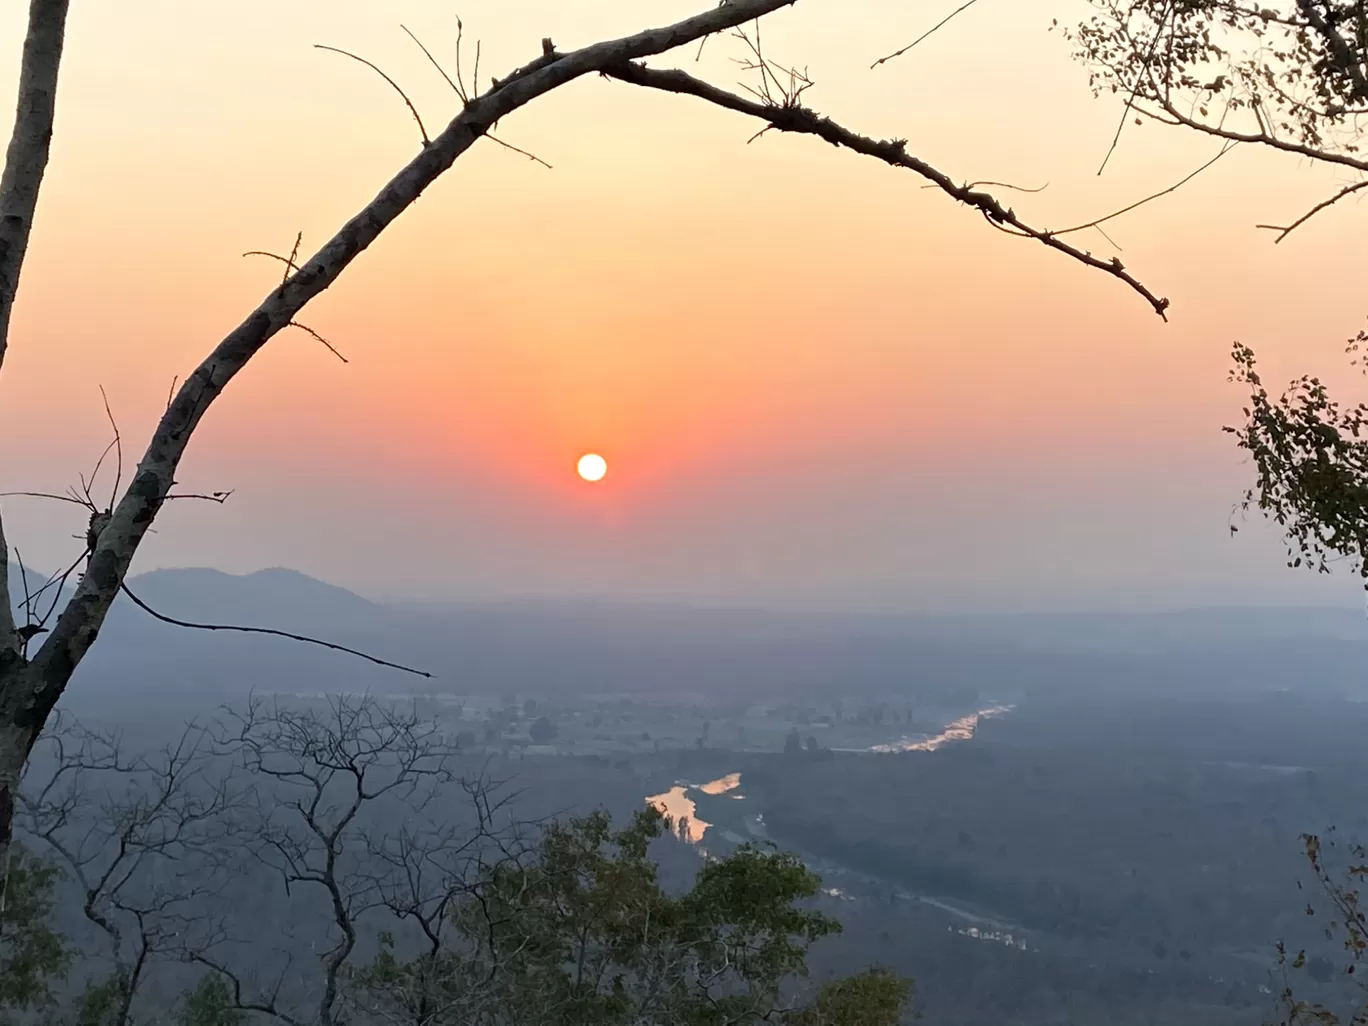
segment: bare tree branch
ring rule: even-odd
[[[113,434],[110,445],[97,463],[92,473],[90,482],[92,487],[105,458],[112,447],[116,455],[116,472],[109,499],[105,509],[112,509],[122,483],[123,467],[122,438],[117,423],[110,407],[108,396],[102,384],[100,390],[105,413]],[[87,498],[89,493],[87,489]]]
[[[296,272],[300,269],[295,262],[295,254],[290,257],[286,257],[267,251],[247,251],[242,254],[243,257],[252,256],[264,256],[284,263],[286,266],[285,278],[288,279],[289,274]],[[175,386],[173,382],[172,391],[174,395]]]
[[[153,962],[175,951],[174,909],[208,898],[213,888],[187,862],[214,849],[220,827],[242,803],[226,778],[212,782],[203,776],[206,732],[192,724],[178,740],[155,755],[132,757],[124,753],[118,738],[57,720],[40,743],[49,757],[29,771],[19,797],[19,828],[55,855],[78,890],[83,915],[98,931],[114,965],[111,1026],[129,1026],[131,1010]]]
[[[311,336],[323,345],[337,357],[342,363],[349,363],[346,357],[341,354],[332,343],[319,333],[313,329],[297,321],[291,321],[289,325],[303,331]]]
[[[377,665],[395,669],[426,678],[432,678],[432,673],[393,662],[338,644],[311,637],[271,628],[229,625],[195,623],[168,616],[155,610],[130,590],[126,583],[121,583],[121,589],[138,607],[156,619],[171,625],[192,629],[210,631],[225,631],[268,635],[320,646],[364,659]]]
[[[902,56],[939,30],[959,15],[974,5],[978,0],[965,0],[961,5],[907,45],[896,51],[878,59],[870,65],[870,71],[883,64]]]
[[[204,500],[222,505],[233,494],[233,490],[225,490],[205,494],[201,493],[170,493],[166,496],[166,500],[185,499]]]
[[[306,888],[324,900],[333,941],[321,957],[319,979],[307,1018],[282,1008],[278,989],[267,999],[245,998],[241,978],[212,950],[228,940],[229,929],[216,941],[192,946],[196,961],[215,966],[234,982],[237,1005],[292,1021],[297,1017],[324,1026],[341,1021],[342,1002],[351,1000],[344,987],[363,969],[355,965],[357,946],[369,923],[378,923],[392,936],[395,929],[414,930],[434,959],[448,926],[447,911],[495,865],[505,864],[507,851],[530,852],[519,824],[504,815],[512,794],[499,794],[503,784],[484,773],[474,779],[457,778],[451,762],[457,751],[434,724],[416,712],[371,698],[331,697],[324,708],[252,701],[241,713],[230,710],[217,726],[216,751],[231,754],[251,778],[262,780],[244,819],[252,859],[281,880],[289,897]],[[451,819],[453,784],[460,784],[476,815],[463,825]],[[395,826],[395,814],[403,813],[402,825]]]
[[[1317,214],[1346,197],[1368,187],[1368,178],[1344,187],[1330,197],[1318,203],[1309,210],[1288,225],[1284,226],[1268,224],[1257,224],[1257,228],[1276,231],[1278,235],[1273,242],[1280,243],[1294,231]]]
[[[1158,315],[1165,318],[1169,300],[1157,296],[1125,269],[1119,259],[1103,260],[1058,239],[1055,232],[1030,226],[990,194],[959,184],[926,162],[906,152],[906,140],[875,140],[855,133],[806,108],[757,102],[721,89],[679,70],[654,70],[632,61],[603,68],[604,75],[640,86],[699,97],[711,103],[763,120],[775,130],[814,135],[832,143],[917,173],[955,199],[978,210],[994,226],[1037,241],[1080,262],[1117,277],[1147,301]]]
[[[424,43],[410,30],[404,25],[399,26],[418,47],[447,84],[466,106],[471,102],[470,94],[463,80],[460,57],[463,38],[463,24],[458,17],[457,22],[458,33],[456,47],[456,74],[455,78],[448,74]],[[502,147],[525,157],[550,169],[552,165],[534,154],[508,143],[488,132],[486,138]],[[473,79],[478,83],[479,44],[477,40],[476,59]]]
[[[1212,166],[1235,147],[1237,143],[1226,143],[1216,155],[1174,184],[1101,217],[1065,229],[1055,230],[1052,234],[1056,236],[1073,233],[1090,228],[1098,228],[1100,225],[1174,192]]]
[[[439,73],[449,86],[465,103],[469,103],[469,97],[463,85],[452,79],[426,46],[407,26],[401,24],[400,28],[419,48],[430,63]],[[459,49],[460,36],[463,30],[458,17],[458,55]]]
[[[431,141],[418,111],[403,89],[388,75],[372,62],[353,53],[339,48],[321,44],[315,44],[315,48],[340,54],[348,57],[372,69],[386,81],[402,98],[418,125],[424,146],[430,145]]]
[[[1143,78],[1148,75],[1167,22],[1174,9],[1174,0],[1165,0],[1166,5],[1155,27],[1155,31],[1144,59],[1141,71],[1126,101],[1110,144],[1097,172],[1099,176],[1103,174],[1118,145],[1131,111],[1135,104]]]

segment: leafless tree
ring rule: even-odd
[[[5,864],[15,792],[25,760],[75,670],[94,642],[141,543],[173,491],[182,457],[199,423],[225,387],[273,337],[290,327],[302,328],[297,318],[306,305],[327,288],[454,162],[514,111],[581,77],[596,73],[640,87],[686,95],[751,118],[759,129],[807,134],[910,172],[981,215],[992,227],[1036,242],[1120,280],[1162,316],[1168,305],[1115,259],[1102,259],[1071,243],[1065,234],[1034,226],[976,181],[960,182],[910,151],[904,139],[878,140],[845,127],[806,105],[812,83],[793,69],[780,68],[758,49],[760,23],[798,0],[726,0],[682,21],[562,52],[547,38],[535,59],[482,87],[453,76],[455,114],[438,134],[429,136],[416,109],[410,106],[422,132],[422,147],[353,218],[312,255],[277,256],[284,266],[283,280],[208,353],[172,396],[125,488],[105,507],[92,507],[75,591],[51,623],[14,620],[8,575],[8,550],[0,529],[0,867]],[[49,150],[69,0],[30,0],[27,33],[21,60],[17,116],[0,183],[0,366],[7,350],[10,319]],[[646,60],[749,25],[754,30],[744,52],[757,79],[748,92],[730,92],[682,70],[647,67]],[[29,643],[41,635],[42,643],[30,657]]]
[[[129,1026],[135,1001],[156,960],[179,956],[178,924],[186,908],[209,897],[214,884],[211,868],[243,796],[232,789],[226,776],[206,776],[207,735],[193,725],[174,743],[152,754],[130,755],[117,737],[58,720],[42,738],[19,793],[16,826],[34,849],[51,857],[76,886],[83,915],[101,939],[100,950],[88,952],[96,962],[113,965],[106,977],[89,985],[86,999],[99,1007],[99,1020],[109,1026]]]
[[[177,742],[152,753],[129,752],[120,738],[57,718],[40,740],[18,796],[16,836],[60,866],[96,941],[85,953],[87,966],[101,966],[85,987],[85,1016],[106,1026],[127,1026],[170,1003],[192,973],[213,973],[227,984],[230,1007],[299,1026],[339,1023],[351,1012],[399,1019],[411,1026],[427,1026],[439,1018],[437,969],[454,906],[503,867],[518,865],[534,848],[540,824],[513,815],[519,792],[491,776],[486,764],[466,777],[457,773],[456,752],[437,726],[405,708],[364,697],[293,706],[255,701],[204,726],[191,725]],[[380,949],[403,957],[411,981],[432,969],[422,988],[375,974],[367,961]]]
[[[428,808],[417,809],[398,830],[373,831],[366,844],[367,860],[374,866],[376,894],[396,925],[381,935],[381,953],[375,961],[349,973],[348,1001],[364,1015],[400,1026],[431,1026],[444,1020],[455,1000],[470,1002],[473,987],[454,994],[443,955],[449,943],[457,903],[475,896],[496,871],[523,864],[534,852],[540,822],[513,819],[508,812],[519,794],[483,773],[460,783],[474,817],[470,823],[453,822],[439,810],[434,817]],[[385,971],[403,964],[403,972]],[[397,959],[409,954],[406,963]]]
[[[246,801],[234,810],[234,835],[242,843],[236,872],[247,877],[263,868],[282,885],[286,902],[321,900],[328,930],[315,975],[306,967],[292,964],[290,947],[280,948],[280,962],[309,983],[286,994],[284,971],[265,987],[242,958],[244,951],[262,948],[261,936],[244,934],[243,917],[229,913],[188,917],[181,936],[184,956],[229,980],[237,1007],[290,1022],[335,1026],[349,1007],[347,988],[362,951],[372,951],[379,936],[419,951],[439,947],[451,905],[493,867],[516,860],[530,848],[533,824],[517,821],[512,812],[517,793],[485,772],[460,776],[456,748],[437,726],[409,708],[368,697],[342,697],[303,707],[254,700],[243,712],[228,712],[215,726],[215,751],[232,757]],[[300,918],[316,922],[319,909],[301,908]],[[427,1022],[418,1006],[412,1024]]]

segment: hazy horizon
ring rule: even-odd
[[[1360,603],[1359,580],[1288,570],[1276,532],[1254,522],[1232,539],[1230,513],[1251,475],[1222,426],[1238,420],[1242,395],[1226,379],[1231,341],[1253,344],[1270,386],[1309,372],[1350,393],[1361,385],[1341,346],[1362,322],[1352,253],[1363,208],[1347,204],[1279,246],[1253,227],[1319,201],[1334,175],[1242,148],[1175,192],[1107,225],[1128,267],[1173,302],[1168,325],[1115,280],[985,226],[983,219],[908,175],[817,141],[771,133],[747,146],[754,127],[733,114],[593,77],[518,112],[500,131],[553,168],[480,144],[306,313],[351,361],[344,365],[301,332],[277,338],[212,409],[179,471],[184,489],[235,489],[226,505],[180,502],[165,509],[134,566],[292,567],[368,595],[410,598],[599,597],[863,609],[971,611]],[[455,19],[444,4],[407,0],[383,10],[357,0],[245,1],[230,19],[135,0],[72,18],[53,150],[0,391],[0,432],[30,441],[0,452],[7,487],[60,492],[90,468],[109,437],[97,384],[105,387],[134,463],[169,389],[279,278],[271,263],[241,253],[320,244],[415,151],[415,127],[396,97],[366,69],[313,44],[358,48],[401,81],[433,125],[455,112],[451,93],[399,28],[402,21],[441,55],[454,54]],[[954,177],[1050,186],[1011,202],[1043,225],[1077,223],[1169,186],[1214,155],[1208,141],[1150,125],[1128,128],[1105,176],[1095,172],[1117,125],[1117,103],[1091,98],[1086,75],[1048,24],[1087,15],[1084,0],[976,6],[902,59],[869,71],[890,39],[914,39],[939,13],[865,2],[792,7],[766,21],[773,53],[811,68],[816,109],[878,137],[896,136]],[[476,0],[460,11],[492,74],[523,62],[548,34],[563,48],[688,14],[696,1],[505,4]],[[3,501],[9,540],[35,565],[69,565],[85,525],[80,508],[15,497]],[[22,4],[0,10],[0,77],[14,78]],[[727,85],[733,41],[717,40],[693,68]],[[592,486],[574,477],[575,459],[588,450],[607,457],[608,477]]]
[[[1251,599],[1192,603],[1104,604],[1042,606],[1034,608],[975,606],[970,607],[843,603],[815,597],[759,598],[748,601],[736,597],[661,593],[636,594],[605,591],[521,592],[512,590],[480,592],[453,590],[447,593],[415,594],[353,587],[326,575],[307,573],[295,567],[279,564],[242,569],[228,569],[202,564],[135,568],[130,580],[145,574],[165,572],[199,572],[220,573],[239,578],[277,571],[303,574],[311,579],[343,589],[369,601],[386,604],[430,604],[573,603],[672,607],[710,611],[801,613],[843,615],[900,615],[933,617],[1022,616],[1152,615],[1212,610],[1364,612],[1368,623],[1368,598],[1356,589],[1346,596],[1309,592],[1294,592],[1267,600]],[[29,568],[29,573],[42,576],[42,571]]]

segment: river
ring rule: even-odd
[[[696,804],[689,792],[694,791],[713,797],[727,795],[736,800],[745,800],[741,791],[742,773],[732,772],[700,785],[680,781],[666,791],[645,799],[673,821],[676,827],[691,844],[700,845],[713,824],[698,818]],[[1006,921],[961,907],[952,899],[940,896],[915,894],[896,888],[892,893],[899,900],[916,902],[937,908],[963,923],[957,933],[1026,950],[1028,945],[1020,929]],[[906,752],[933,752],[951,743],[972,740],[982,720],[999,717],[1011,711],[1014,706],[998,704],[953,720],[934,736],[902,737],[897,741],[859,749],[835,749],[839,751],[877,753]],[[886,889],[887,882],[841,865],[799,852],[799,857],[823,877],[865,882]],[[762,811],[744,817],[746,838],[723,829],[725,839],[736,844],[746,840],[766,839],[767,834]],[[840,889],[829,889],[828,893],[840,895]]]
[[[691,843],[699,844],[713,824],[697,818],[696,802],[688,795],[693,789],[710,796],[729,794],[738,801],[744,797],[739,792],[741,777],[740,772],[733,772],[701,785],[679,782],[665,792],[647,797],[645,801],[658,809],[682,829]],[[1011,711],[1015,706],[1001,704],[988,707],[954,720],[935,735],[915,737],[905,736],[896,741],[860,749],[832,749],[843,752],[889,753],[896,752],[932,752],[948,744],[972,739],[981,721],[1002,716]]]

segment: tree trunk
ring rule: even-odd
[[[9,901],[8,887],[12,854],[12,837],[15,801],[26,761],[36,738],[36,731],[16,726],[7,718],[0,725],[0,936],[7,929]],[[11,672],[8,679],[0,676],[0,690],[7,691],[17,685],[16,690],[22,689],[25,681],[12,679],[25,676]]]
[[[53,126],[58,75],[63,47],[68,0],[31,0],[27,33],[22,54],[16,118],[0,183],[0,367],[7,351],[9,324],[41,184],[48,162]]]

